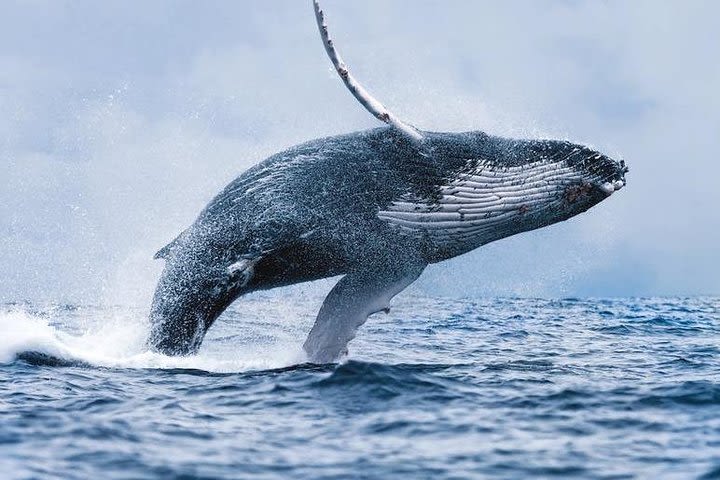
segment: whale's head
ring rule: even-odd
[[[534,220],[543,226],[565,220],[586,211],[625,187],[628,168],[623,160],[616,160],[587,146],[559,140],[524,141],[519,152],[525,152],[524,162],[519,161],[519,169],[525,176],[522,180],[521,189],[529,199],[536,199],[527,206],[528,213],[533,207],[539,213]]]
[[[472,210],[495,224],[493,234],[488,237],[488,241],[562,222],[582,213],[614,195],[626,186],[626,175],[629,170],[623,160],[616,160],[590,147],[561,140],[511,140],[498,142],[487,157],[487,162],[479,161],[472,172],[476,187],[482,184],[482,197],[477,199],[478,210]]]
[[[496,240],[563,221],[588,210],[625,187],[627,169],[623,161],[617,161],[587,146],[556,140],[516,140],[490,136],[478,131],[459,134],[424,133],[431,143],[429,161],[445,170],[444,177],[433,193],[407,195],[380,212],[379,217],[400,229],[401,233],[413,235],[423,240],[434,261],[457,255]]]
[[[472,175],[477,183],[485,182],[484,196],[479,203],[489,209],[489,218],[496,217],[503,225],[498,225],[499,235],[505,236],[546,226],[563,221],[582,213],[606,199],[625,187],[628,169],[624,161],[614,159],[587,146],[560,140],[500,140],[491,148],[486,162],[479,161]],[[496,201],[487,201],[489,195]]]
[[[508,140],[491,138],[488,142],[487,154],[481,157],[487,159],[476,163],[472,176],[477,184],[484,182],[484,195],[477,203],[489,219],[496,218],[496,239],[564,221],[584,212],[608,198],[625,187],[628,169],[624,161],[614,159],[590,147],[561,140]]]

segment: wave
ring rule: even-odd
[[[206,341],[198,354],[184,357],[168,356],[149,350],[146,343],[148,328],[147,319],[134,310],[116,310],[99,309],[74,312],[86,316],[83,320],[84,327],[78,329],[76,321],[71,325],[65,325],[52,315],[23,307],[11,306],[9,310],[0,311],[0,365],[21,361],[35,365],[58,366],[85,366],[109,368],[198,370],[208,372],[231,373],[284,368],[304,362],[305,358],[298,344],[282,342],[267,344],[224,345],[220,342]]]
[[[415,396],[417,401],[448,401],[462,397],[463,383],[443,376],[442,372],[458,365],[450,365],[402,364],[390,365],[350,360],[335,368],[330,375],[315,382],[314,386],[322,390],[331,390],[341,397],[354,397],[362,399],[361,403],[373,400],[387,401],[397,397]]]

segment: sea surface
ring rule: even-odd
[[[17,303],[0,305],[0,478],[117,479],[255,478],[259,479],[402,478],[616,478],[720,478],[720,298],[544,299],[453,300],[401,294],[389,314],[373,315],[351,344],[349,357],[337,365],[308,365],[299,349],[322,299],[311,295],[261,295],[240,299],[211,330],[198,356],[173,358],[147,352],[144,343],[147,327],[142,309],[80,305],[40,305]]]

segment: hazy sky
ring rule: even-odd
[[[191,222],[208,200],[239,173],[275,151],[312,138],[374,127],[379,124],[349,96],[331,68],[318,37],[310,0],[194,2],[170,1],[3,1],[0,26],[0,301],[21,300],[148,302],[161,266],[151,255]],[[630,167],[627,188],[584,215],[550,228],[506,239],[427,270],[418,285],[422,290],[449,295],[597,296],[720,293],[720,196],[718,184],[720,141],[720,3],[712,1],[374,1],[324,0],[324,5],[337,45],[359,79],[399,116],[423,129],[451,131],[474,130],[519,137],[557,137],[587,143],[615,157],[624,158]]]

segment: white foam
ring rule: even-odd
[[[70,362],[76,361],[100,367],[123,368],[192,369],[214,372],[238,372],[288,367],[306,361],[298,342],[285,340],[281,342],[261,345],[239,345],[224,349],[210,348],[205,344],[197,355],[182,357],[172,357],[149,351],[146,345],[148,328],[145,318],[133,311],[101,311],[106,318],[91,318],[86,324],[91,325],[78,334],[72,334],[51,324],[47,318],[31,314],[21,309],[0,312],[0,363],[9,363],[15,361],[18,355],[27,352],[37,352]]]

